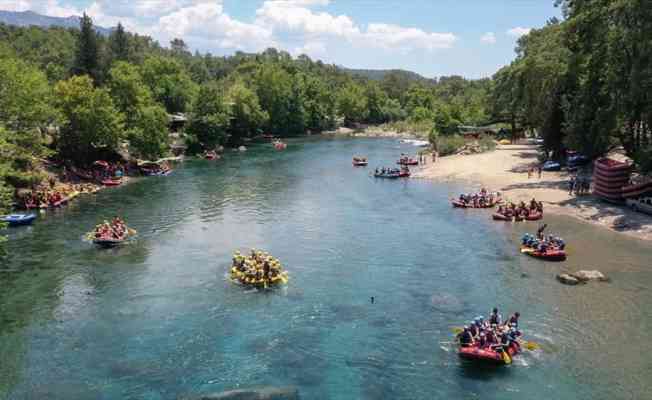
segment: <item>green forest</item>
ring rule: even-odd
[[[334,66],[271,48],[259,54],[236,53],[225,57],[190,52],[183,39],[175,39],[165,48],[150,38],[126,32],[120,24],[108,37],[97,33],[90,18],[84,14],[79,29],[0,26],[0,206],[8,208],[16,189],[33,187],[43,181],[42,165],[45,160],[57,160],[81,166],[115,153],[126,144],[132,156],[142,159],[155,159],[169,154],[168,115],[182,113],[188,116],[185,137],[190,154],[223,146],[239,146],[245,139],[264,134],[286,136],[316,133],[343,125],[392,123],[428,134],[435,146],[450,138],[459,139],[459,126],[501,124],[514,134],[536,133],[545,139],[544,148],[551,157],[561,157],[568,147],[595,158],[620,145],[644,173],[652,169],[652,98],[652,8],[641,0],[556,0],[563,11],[563,20],[551,19],[544,27],[519,38],[515,60],[488,79],[470,80],[457,76],[424,79],[404,71],[394,71],[372,78]]]

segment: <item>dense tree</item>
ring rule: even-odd
[[[8,58],[0,60],[0,127],[2,134],[2,147],[0,181],[9,183],[17,187],[31,186],[39,181],[42,177],[37,168],[36,162],[50,154],[46,146],[45,128],[57,119],[57,114],[51,105],[52,97],[46,76],[36,68],[19,60]]]
[[[108,90],[103,88],[95,88],[91,79],[87,76],[78,76],[58,83],[55,87],[55,103],[64,117],[64,122],[61,126],[57,144],[58,151],[64,157],[79,163],[87,163],[94,160],[99,156],[115,151],[123,134],[123,116],[115,107]]]
[[[128,61],[130,58],[130,45],[128,36],[123,27],[121,23],[118,23],[117,27],[111,34],[109,38],[109,45],[111,54],[111,58],[113,62],[118,61]]]
[[[257,96],[255,92],[247,87],[243,82],[237,82],[228,89],[227,100],[231,106],[231,114],[232,118],[228,130],[231,142],[239,144],[243,138],[252,137],[260,133],[270,117],[261,107]]]
[[[167,124],[168,118],[164,108],[158,105],[154,100],[150,90],[144,82],[138,67],[124,62],[119,62],[114,65],[109,74],[108,86],[115,105],[125,118],[125,124],[126,136],[130,144],[130,148],[134,153],[143,158],[158,158],[166,152],[166,146],[168,142]]]
[[[134,123],[126,130],[126,137],[129,142],[131,152],[143,159],[157,159],[167,153],[169,149],[168,122],[168,117],[164,108],[156,104],[151,104],[138,108]]]
[[[353,82],[352,82],[342,88],[338,94],[337,103],[337,107],[339,114],[343,116],[345,125],[351,125],[355,123],[364,122],[368,115],[367,100],[364,90],[361,86]]]
[[[155,99],[165,106],[166,110],[170,113],[185,112],[189,110],[196,95],[197,91],[197,85],[193,82],[182,64],[173,59],[156,56],[145,60],[142,67],[142,74],[145,82],[149,87],[153,94]]]
[[[196,104],[187,128],[187,133],[201,146],[206,149],[213,148],[217,145],[221,144],[225,144],[228,139],[231,117],[231,108],[227,101],[222,87],[216,83],[210,83],[205,85],[201,86]]]
[[[80,21],[80,30],[75,55],[74,63],[72,69],[73,75],[87,75],[91,77],[97,82],[99,82],[100,65],[99,60],[98,34],[95,29],[91,18],[85,12]]]

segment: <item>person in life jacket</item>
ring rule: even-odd
[[[492,312],[489,318],[489,324],[492,325],[501,325],[501,317],[499,313],[498,315],[498,310],[497,308],[493,308]]]
[[[460,343],[462,347],[467,347],[473,344],[474,340],[470,332],[468,327],[464,327],[464,330],[458,335]]]
[[[474,339],[479,337],[480,330],[479,325],[477,318],[469,325],[469,331]]]
[[[516,329],[518,328],[518,322],[520,315],[520,313],[519,312],[515,312],[506,322],[506,324],[508,327],[512,327]]]

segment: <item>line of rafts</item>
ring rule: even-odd
[[[110,248],[118,246],[126,242],[137,234],[135,230],[128,227],[126,223],[121,219],[115,216],[110,222],[106,220],[99,224],[90,232],[86,233],[86,239],[98,246],[104,248]]]
[[[230,279],[234,282],[249,287],[262,288],[267,289],[279,285],[287,283],[289,278],[287,271],[284,271],[280,261],[266,252],[252,249],[249,255],[244,255],[237,251],[233,254],[233,263],[230,272]]]

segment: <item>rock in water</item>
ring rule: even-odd
[[[576,285],[580,283],[580,280],[568,274],[561,274],[556,276],[556,279],[560,282],[567,285]]]
[[[591,280],[595,280],[605,282],[609,280],[600,271],[594,270],[581,270],[571,275],[582,282],[587,282]]]
[[[244,146],[241,146],[237,149],[241,152],[243,152],[247,150],[248,149]]]
[[[299,400],[299,393],[297,388],[293,387],[263,387],[259,388],[241,389],[227,391],[219,393],[183,397],[179,400]]]

